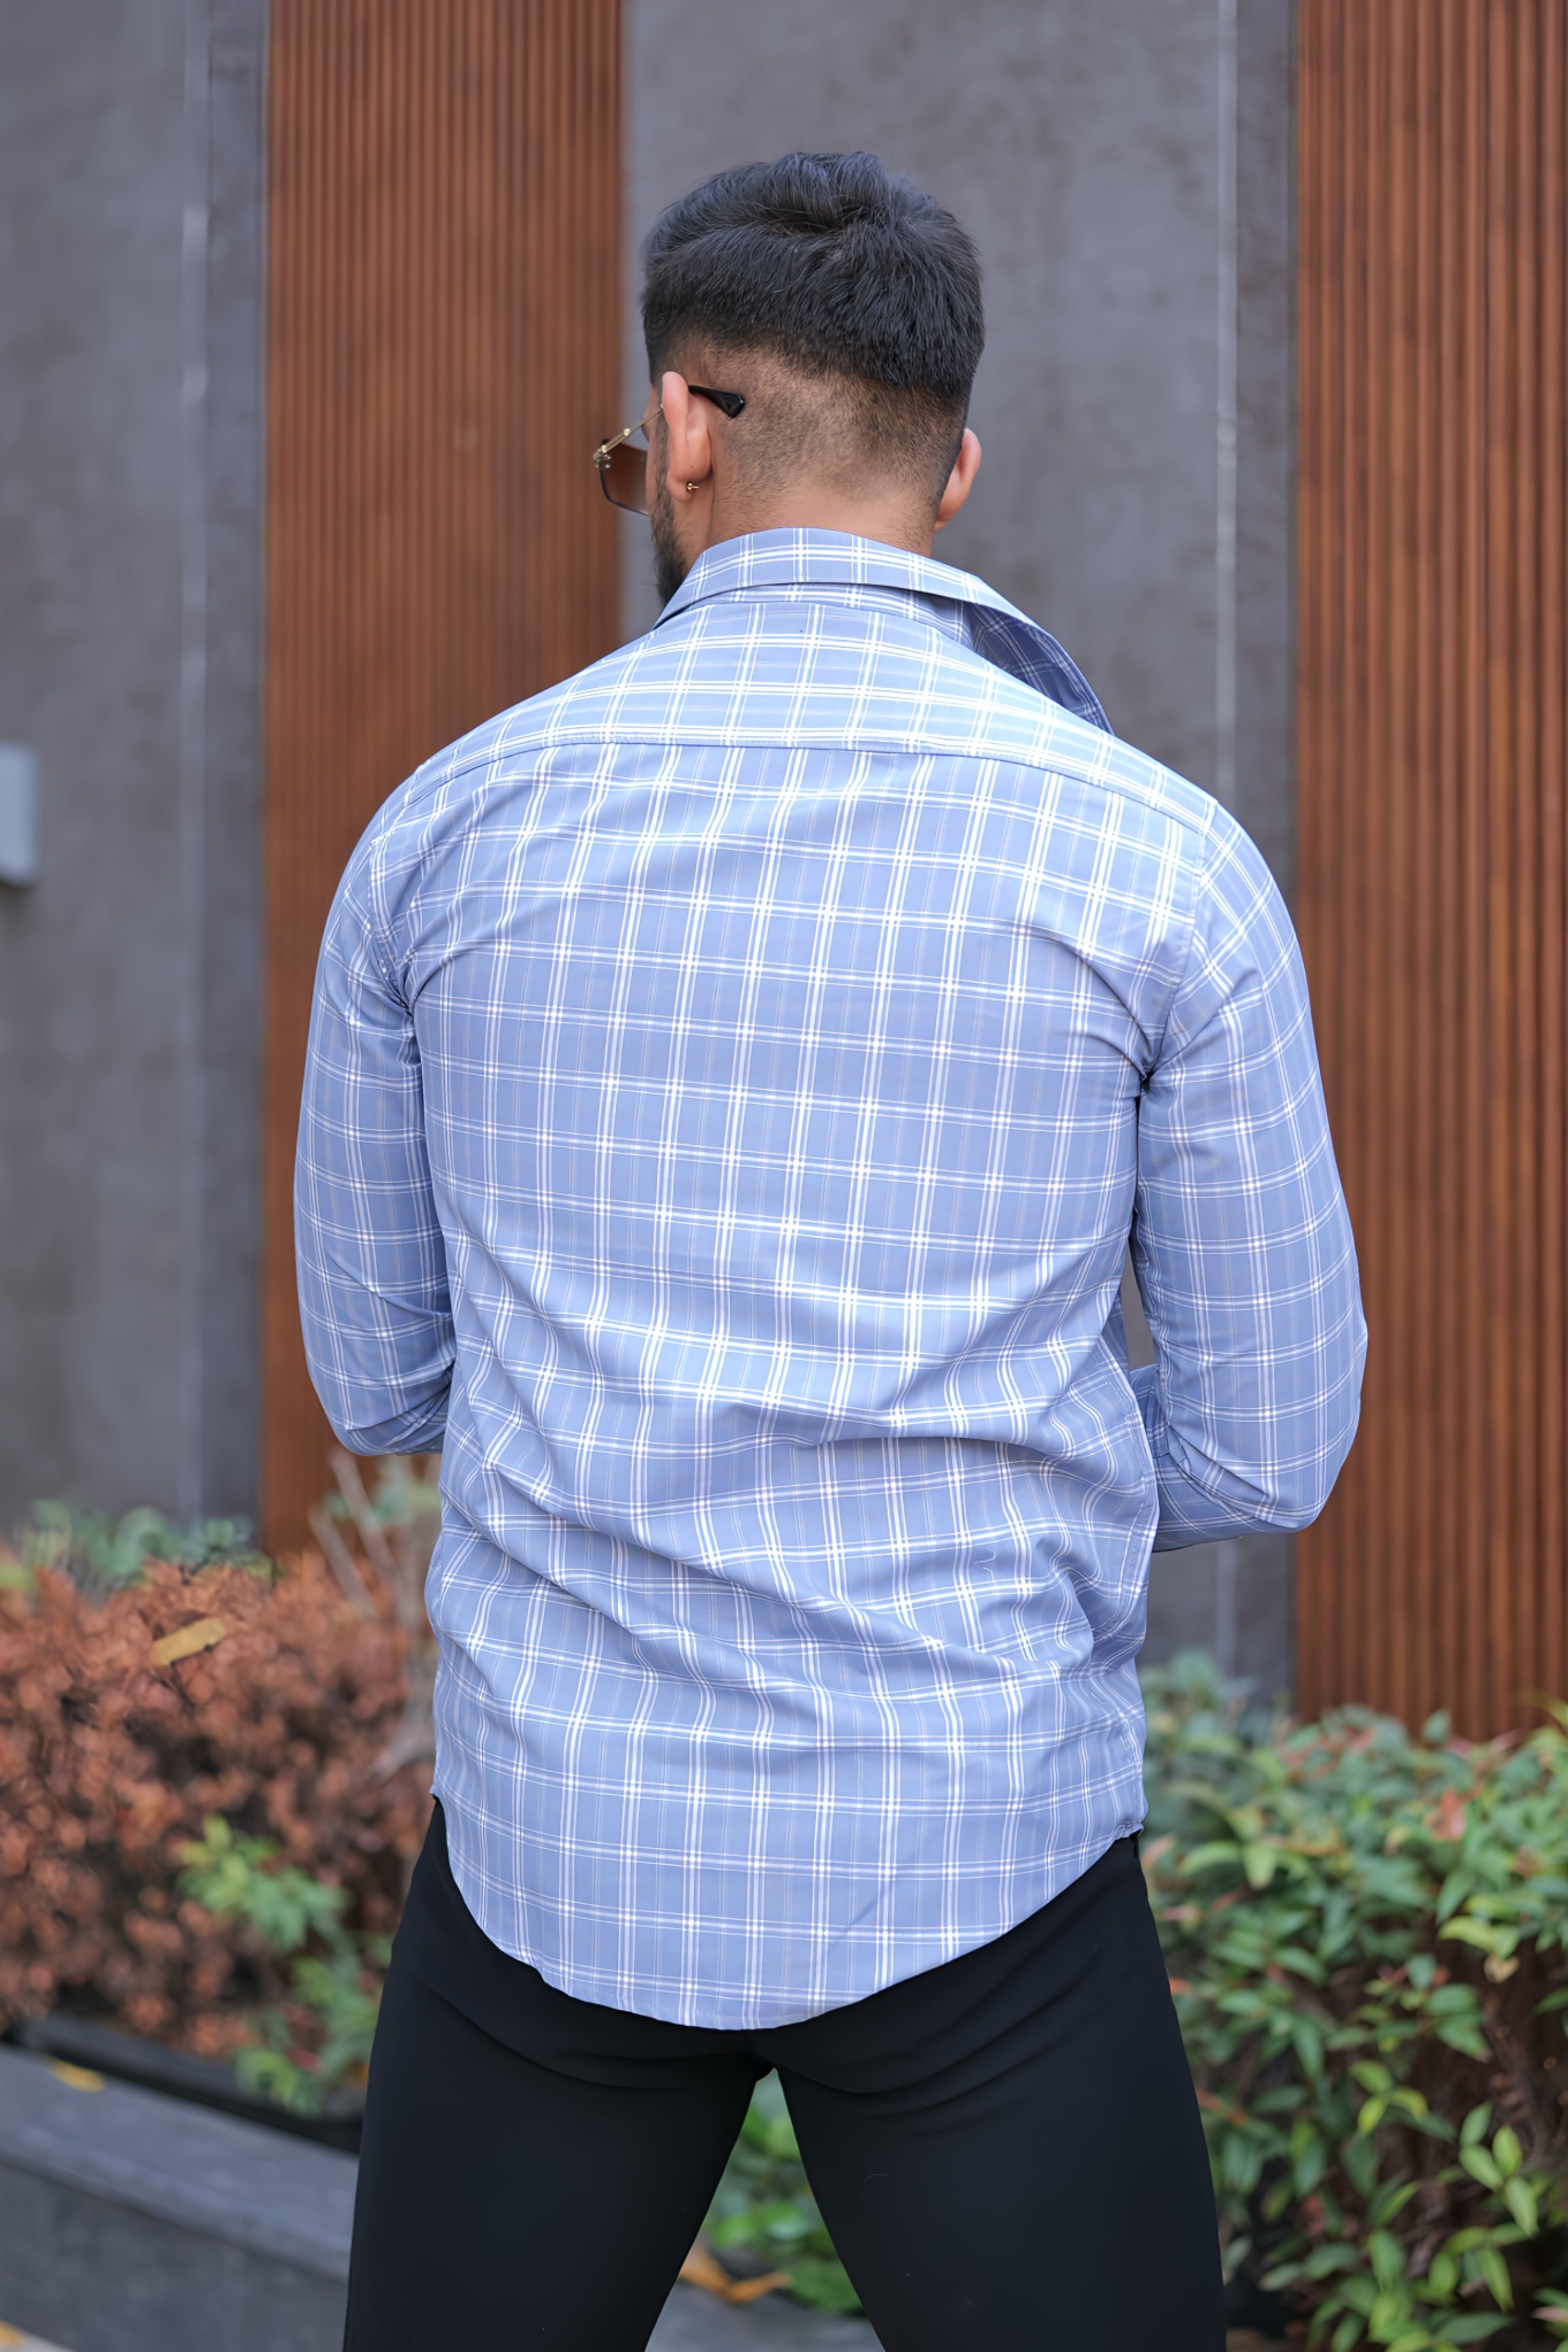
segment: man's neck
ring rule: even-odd
[[[931,555],[934,533],[931,520],[901,499],[868,499],[805,486],[764,499],[726,498],[721,488],[716,493],[700,551],[736,538],[782,529],[833,531],[877,541],[922,556]]]

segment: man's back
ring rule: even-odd
[[[1150,1549],[1312,1517],[1352,1435],[1362,1339],[1352,1255],[1325,1126],[1294,939],[1256,852],[1214,801],[1114,740],[1060,649],[975,583],[913,555],[831,532],[772,531],[704,555],[652,635],[466,739],[394,796],[350,866],[324,949],[301,1147],[300,1225],[307,1341],[322,1398],[344,1438],[368,1451],[444,1444],[445,1523],[429,1595],[441,1647],[439,1787],[458,1885],[489,1937],[583,1999],[706,2026],[755,2026],[837,2007],[989,1940],[1047,1902],[1142,1818],[1136,1680]],[[1118,1293],[1130,1227],[1160,1364],[1129,1377]]]
[[[1135,1675],[1150,1549],[1313,1516],[1353,1430],[1363,1337],[1351,1248],[1290,925],[1255,850],[1214,802],[1120,744],[1062,649],[983,585],[929,560],[982,465],[968,411],[984,333],[979,252],[951,213],[868,154],[795,154],[717,173],[660,215],[644,254],[648,405],[592,454],[605,497],[647,518],[664,614],[651,635],[453,747],[396,793],[355,855],[330,920],[317,984],[297,1196],[302,1308],[315,1382],[344,1441],[365,1451],[444,1445],[442,1530],[427,1591],[438,1639],[436,1810],[395,1943],[370,2068],[349,2294],[348,2352],[409,2352],[438,2338],[640,2352],[715,2189],[759,2074],[775,2069],[824,2222],[887,2352],[1033,2352],[1045,2335],[1087,2352],[1221,2352],[1224,2295],[1203,2128],[1137,1853],[1142,1717]],[[1130,1244],[1158,1354],[1130,1376],[1118,1303]]]

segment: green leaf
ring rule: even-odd
[[[1502,2194],[1511,2214],[1527,2237],[1534,2237],[1538,2232],[1540,2222],[1538,2200],[1534,2189],[1521,2175],[1516,2174],[1503,2179]]]
[[[1242,1851],[1244,1868],[1248,1884],[1254,1890],[1262,1891],[1272,1882],[1281,1858],[1277,1848],[1271,1845],[1255,1843],[1247,1844]]]
[[[1492,2109],[1489,2102],[1471,2109],[1466,2116],[1460,2128],[1460,2147],[1471,2146],[1484,2137],[1490,2123]]]
[[[1437,2027],[1437,2038],[1445,2043],[1463,2054],[1479,2060],[1484,2060],[1489,2056],[1489,2046],[1482,2032],[1476,2026],[1447,2021]]]
[[[1181,1862],[1180,1868],[1184,1875],[1195,1875],[1206,1870],[1224,1865],[1234,1867],[1239,1859],[1239,1849],[1234,1841],[1213,1841],[1199,1846],[1187,1853]]]
[[[769,2239],[784,2243],[795,2242],[811,2235],[816,2225],[814,2218],[794,2201],[779,2200],[760,2210],[756,2216],[757,2224]]]
[[[1405,2280],[1406,2273],[1405,2254],[1396,2238],[1386,2230],[1375,2230],[1369,2234],[1367,2251],[1374,2276],[1380,2288],[1387,2290]]]
[[[237,2052],[235,2063],[236,2079],[243,2090],[271,2099],[290,2112],[309,2116],[319,2112],[323,2102],[325,2086],[317,2074],[300,2067],[282,2052],[248,2046]]]
[[[1276,2264],[1263,2273],[1259,2283],[1265,2292],[1277,2294],[1282,2293],[1299,2281],[1304,2274],[1304,2265],[1296,2262],[1288,2262]]]
[[[1484,2281],[1497,2305],[1505,2312],[1511,2312],[1513,2305],[1512,2286],[1506,2263],[1500,2252],[1494,2246],[1483,2246],[1476,2251],[1475,2260]]]
[[[1479,2145],[1460,2147],[1458,2161],[1483,2186],[1495,2191],[1500,2189],[1502,2183],[1501,2170],[1489,2150]]]
[[[1361,2258],[1359,2248],[1342,2242],[1314,2248],[1301,2266],[1305,2276],[1315,2282],[1356,2268]]]
[[[1358,2137],[1345,2141],[1342,2150],[1342,2163],[1353,2186],[1363,2198],[1372,2196],[1376,2179],[1377,2158],[1374,2142],[1364,2137]]]
[[[1431,2298],[1442,2303],[1450,2301],[1458,2284],[1459,2267],[1456,2259],[1447,2252],[1439,2252],[1430,2262],[1425,2283],[1426,2290]]]
[[[1322,2032],[1315,2019],[1306,2013],[1297,2012],[1290,2017],[1288,2027],[1289,2042],[1305,2074],[1310,2081],[1320,2079],[1324,2071],[1324,2043]]]
[[[1517,2173],[1522,2166],[1522,2152],[1517,2136],[1510,2126],[1504,2125],[1493,2136],[1492,2151],[1501,2173],[1506,2176]]]
[[[1492,1955],[1506,1957],[1505,1947],[1510,1946],[1511,1940],[1505,1932],[1478,1918],[1467,1915],[1449,1918],[1439,1927],[1438,1935],[1466,1942]]]
[[[1387,2344],[1393,2335],[1401,2328],[1410,2316],[1409,2294],[1388,2291],[1377,2294],[1368,2316],[1369,2331],[1377,2342]]]
[[[1439,1921],[1446,1921],[1474,1888],[1474,1877],[1466,1870],[1456,1868],[1447,1874],[1439,1891],[1436,1907],[1436,1916]]]
[[[1310,2195],[1324,2175],[1329,2160],[1329,2150],[1321,2135],[1303,2119],[1292,2131],[1289,2145],[1293,2187],[1298,2196]]]
[[[1479,2022],[1482,2016],[1480,2004],[1474,1990],[1466,1984],[1450,1982],[1434,1987],[1426,1998],[1426,2005],[1429,2014],[1435,2016],[1461,2015],[1469,2021]]]
[[[1390,2184],[1382,2189],[1373,2201],[1371,2217],[1375,2227],[1385,2227],[1397,2217],[1416,2192],[1419,2184],[1414,2180],[1398,2184]]]
[[[1250,2254],[1252,2242],[1250,2236],[1244,2233],[1233,2237],[1224,2250],[1222,2263],[1224,2273],[1227,2279],[1238,2271]]]
[[[789,2263],[790,2293],[798,2300],[813,2307],[838,2313],[858,2313],[861,2308],[859,2298],[837,2256],[806,2254],[794,2257]]]

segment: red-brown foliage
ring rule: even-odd
[[[269,1580],[240,1568],[150,1568],[143,1583],[94,1602],[62,1575],[41,1571],[34,1594],[0,1593],[0,2024],[67,2002],[144,2034],[216,2054],[241,2038],[243,2007],[274,1994],[221,1923],[179,1894],[183,1845],[216,1812],[244,1832],[277,1840],[281,1858],[346,1888],[350,1922],[372,1931],[391,1927],[428,1817],[427,1768],[416,1762],[384,1777],[374,1769],[404,1716],[407,1634],[393,1621],[357,1613],[312,1555]],[[153,1663],[153,1643],[198,1619],[221,1619],[225,1633],[216,1644],[170,1664]]]

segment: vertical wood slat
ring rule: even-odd
[[[594,444],[619,422],[620,45],[617,0],[272,0],[269,112],[267,593],[267,1038],[265,1183],[263,1526],[274,1548],[297,1543],[327,1478],[328,1432],[307,1380],[293,1295],[292,1160],[314,960],[331,893],[357,838],[381,802],[423,759],[493,712],[546,687],[604,653],[617,638],[616,533],[586,461]]]
[[[1300,916],[1336,1140],[1357,1233],[1371,1339],[1361,1437],[1327,1514],[1299,1547],[1299,1690],[1303,1707],[1364,1700],[1416,1720],[1443,1705],[1473,1734],[1501,1729],[1532,1687],[1568,1692],[1568,828],[1565,824],[1568,366],[1563,323],[1568,248],[1568,0],[1299,0],[1299,675]]]

